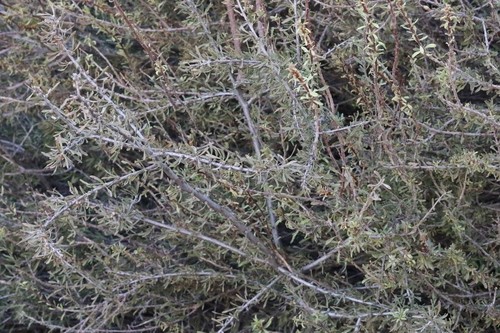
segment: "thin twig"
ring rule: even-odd
[[[118,184],[128,179],[152,170],[159,168],[155,165],[151,165],[147,167],[130,173],[120,177],[116,178],[111,181],[102,184],[95,187],[91,190],[80,195],[66,203],[63,207],[59,208],[50,218],[46,220],[43,226],[47,227],[54,221],[62,214],[73,206],[81,202],[81,201],[98,192]]]
[[[369,124],[373,122],[373,120],[367,120],[369,121],[364,121],[352,124],[351,124],[348,126],[338,128],[331,130],[321,131],[320,134],[333,134],[344,131],[348,131],[356,127],[363,126]]]
[[[335,254],[339,252],[342,248],[344,248],[350,244],[350,239],[348,239],[338,246],[328,252],[319,258],[306,265],[302,267],[300,271],[303,273],[305,273],[320,265],[322,263],[327,260]]]
[[[257,262],[264,263],[268,263],[267,261],[259,258],[254,255],[251,255],[243,251],[223,242],[211,237],[202,234],[198,232],[193,231],[180,227],[170,224],[166,224],[147,218],[140,220],[147,223],[158,227],[164,229],[179,233],[188,236],[197,238],[223,248],[229,251],[237,254],[243,257],[249,258]]]
[[[275,278],[263,288],[253,297],[237,308],[233,313],[226,321],[223,325],[218,331],[218,333],[224,333],[227,328],[233,323],[236,318],[237,315],[242,312],[247,310],[255,303],[259,301],[262,297],[275,283],[279,281],[282,277],[281,276]]]
[[[236,21],[234,10],[234,4],[233,0],[225,0],[224,2],[226,6],[227,13],[229,21],[229,25],[230,27],[233,44],[234,49],[236,54],[239,55],[241,54],[241,41],[239,37],[239,32]]]

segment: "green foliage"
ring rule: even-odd
[[[494,332],[498,324],[500,185],[498,130],[500,126],[498,99],[500,88],[498,14],[493,2],[453,1],[442,4],[425,1],[257,1],[58,0],[23,3],[12,1],[0,5],[0,83],[0,325],[4,331],[115,332]]]

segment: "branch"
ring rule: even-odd
[[[176,174],[172,169],[163,163],[162,164],[162,168],[167,177],[177,184],[181,190],[193,195],[202,202],[208,205],[211,209],[225,217],[238,229],[240,233],[259,249],[262,253],[266,255],[270,261],[269,263],[275,268],[279,267],[274,254],[266,245],[265,243],[255,236],[250,228],[240,221],[236,214],[230,209],[224,206],[222,206],[203,193],[198,189],[193,187],[187,182]]]

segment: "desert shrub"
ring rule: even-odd
[[[19,2],[12,0],[0,5],[1,50],[0,199],[0,321],[4,331],[119,332],[495,332],[498,325],[499,160],[499,17],[493,1],[451,1],[446,3],[367,0],[351,1],[205,1],[105,0]]]

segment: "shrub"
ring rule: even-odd
[[[416,2],[368,0],[351,1],[194,1],[57,0],[0,4],[3,50],[0,57],[2,85],[0,238],[1,270],[0,320],[6,332],[25,329],[74,332],[495,332],[500,312],[497,302],[499,209],[498,98],[500,88],[498,15],[492,2]]]

